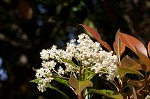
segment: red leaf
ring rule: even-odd
[[[150,71],[150,59],[145,55],[141,52],[137,50],[137,53],[140,60],[142,64],[141,65],[143,69],[143,70],[147,72],[148,71]]]
[[[103,41],[100,36],[98,32],[92,28],[88,26],[81,24],[80,25],[92,34],[95,39],[101,43],[101,45],[102,45],[107,49],[110,51],[112,51],[112,50],[108,44],[106,43],[108,42]]]
[[[148,44],[148,51],[150,57],[150,41]]]
[[[120,33],[119,32],[120,39],[125,45],[126,46],[132,50],[133,52],[137,54],[137,51],[136,50],[140,51],[142,53],[147,56],[147,50],[144,45],[144,44],[134,37],[126,34]]]
[[[134,60],[130,57],[127,55],[121,60],[121,67],[128,68],[134,70],[142,70],[141,65]]]
[[[115,41],[113,45],[114,51],[119,58],[120,58],[120,57],[125,50],[125,44],[121,42],[119,35],[120,32],[118,30],[115,37]]]

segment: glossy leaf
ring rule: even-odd
[[[80,81],[75,78],[73,78],[75,77],[71,75],[69,80],[69,84],[75,89],[74,92],[79,96],[81,96],[81,92],[87,87],[92,87],[93,85],[93,83],[89,80],[84,81]]]
[[[90,92],[98,94],[100,94],[109,98],[118,99],[124,99],[122,95],[121,94],[111,90],[104,90],[106,89],[102,90],[90,89]]]
[[[150,41],[148,44],[148,51],[150,57]]]
[[[119,58],[120,58],[120,57],[125,50],[125,44],[121,42],[119,35],[120,32],[118,30],[115,37],[115,41],[113,45],[114,51]]]
[[[142,42],[137,39],[134,37],[127,34],[119,33],[120,40],[121,40],[125,45],[126,46],[132,50],[133,52],[137,54],[136,49],[140,51],[142,53],[147,56],[147,50]]]
[[[129,73],[130,74],[137,74],[143,76],[143,74],[136,70],[130,69],[128,68],[118,67],[119,69],[119,74],[121,78],[125,76],[125,74]]]
[[[147,72],[148,71],[150,71],[150,59],[145,55],[139,51],[137,49],[137,53],[139,58],[141,62],[142,69]]]
[[[103,45],[107,50],[111,51],[112,50],[108,44],[108,43],[102,40],[98,32],[92,28],[88,26],[81,24],[79,24],[92,34],[95,39],[101,43],[101,45]]]
[[[135,70],[142,70],[141,65],[134,60],[130,57],[127,55],[121,60],[121,67],[126,68],[132,69]]]
[[[63,95],[66,99],[70,99],[67,95],[55,87],[50,84],[45,85],[49,88],[50,88],[58,92]]]

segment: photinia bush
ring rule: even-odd
[[[47,87],[57,91],[61,94],[68,99],[71,99],[71,97],[68,97],[67,94],[61,91],[56,87],[51,84],[54,79],[55,81],[63,84],[74,92],[79,99],[92,99],[96,93],[109,98],[122,99],[144,99],[142,98],[148,99],[150,96],[150,58],[149,60],[150,52],[150,42],[148,43],[148,47],[146,48],[143,43],[134,37],[124,33],[122,33],[118,30],[116,34],[115,39],[113,46],[114,52],[107,42],[103,41],[100,36],[98,32],[92,28],[82,24],[79,24],[84,28],[93,35],[93,36],[98,42],[92,41],[88,35],[84,33],[78,35],[78,39],[72,39],[67,45],[65,50],[59,49],[54,45],[49,49],[43,49],[40,53],[42,61],[42,66],[40,69],[36,69],[36,79],[30,81],[38,84],[37,88],[42,92],[46,91]],[[98,80],[92,81],[97,74],[101,78],[105,79],[109,84],[110,89],[99,89],[95,82]],[[128,55],[123,55],[127,46],[138,58],[133,57]],[[106,50],[103,49],[102,46],[106,48]],[[131,79],[135,77],[137,79]],[[111,87],[115,87],[114,89]],[[97,82],[100,83],[102,82]]]

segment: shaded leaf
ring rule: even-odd
[[[137,97],[136,92],[134,87],[131,83],[127,82],[127,86],[128,86],[132,93],[132,99],[137,99]]]
[[[58,78],[54,78],[54,80],[67,86],[68,87],[69,87],[69,83],[66,79]]]
[[[119,35],[120,32],[118,30],[115,37],[115,42],[113,44],[114,51],[119,58],[120,58],[120,57],[125,50],[125,44],[121,42]]]
[[[148,51],[150,57],[150,41],[148,44]]]
[[[119,73],[121,77],[121,78],[125,76],[125,74],[129,73],[132,74],[137,74],[143,76],[143,74],[136,70],[130,69],[128,68],[118,67],[119,69]]]
[[[134,37],[126,34],[120,33],[119,34],[120,39],[125,45],[126,46],[132,50],[133,52],[137,54],[136,49],[140,51],[142,53],[147,56],[147,51],[143,43]]]
[[[150,59],[145,55],[139,51],[137,49],[137,53],[140,60],[142,64],[141,65],[143,70],[147,72],[148,71],[150,71]]]
[[[58,92],[63,95],[66,99],[70,99],[67,95],[55,87],[50,84],[47,84],[47,87],[52,89]]]
[[[92,87],[93,85],[93,84],[90,80],[80,81],[75,78],[73,78],[75,77],[71,75],[69,80],[69,84],[75,89],[74,91],[77,95],[81,96],[81,92],[87,87]]]
[[[90,89],[90,92],[100,94],[109,98],[120,99],[124,99],[122,95],[121,94],[111,90],[104,90],[106,89],[102,90]]]
[[[106,43],[108,42],[103,41],[100,36],[98,32],[92,28],[88,26],[81,24],[79,24],[92,34],[95,39],[101,43],[101,45],[103,45],[107,50],[111,51],[112,50],[108,44]]]
[[[121,60],[121,67],[127,68],[135,70],[142,70],[141,65],[137,63],[137,62],[127,55]]]
[[[144,79],[139,81],[131,80],[130,79],[129,83],[133,83],[131,84],[139,88],[140,89],[146,82],[146,80]]]

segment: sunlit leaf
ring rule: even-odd
[[[137,53],[140,60],[142,64],[141,65],[143,70],[147,72],[148,71],[150,71],[150,59],[145,55],[139,51],[137,49]]]
[[[102,90],[90,89],[90,92],[98,94],[105,96],[109,98],[118,99],[124,99],[122,95],[121,94],[111,90],[104,90],[106,89]]]
[[[142,70],[141,65],[134,60],[130,57],[127,55],[121,60],[121,67],[127,68],[135,70]]]
[[[150,57],[150,41],[148,44],[148,51]]]
[[[143,74],[136,70],[130,69],[128,68],[118,67],[119,69],[119,73],[121,78],[125,76],[125,74],[129,73],[130,74],[137,74],[143,76]]]
[[[81,24],[79,24],[92,34],[95,39],[101,43],[101,45],[102,45],[107,49],[110,51],[112,50],[108,44],[106,43],[108,42],[103,41],[100,36],[98,32],[92,28],[88,26]]]
[[[119,58],[120,58],[120,57],[125,50],[125,44],[121,42],[120,37],[119,39],[119,34],[120,32],[118,30],[115,37],[115,41],[113,45],[114,51]]]
[[[120,40],[126,45],[124,46],[126,46],[132,50],[133,52],[137,54],[136,49],[140,51],[142,53],[147,56],[147,51],[143,43],[134,37],[127,34],[119,33]]]
[[[93,84],[90,80],[80,81],[75,78],[73,78],[75,77],[71,75],[69,80],[69,84],[75,89],[74,92],[79,96],[81,96],[81,92],[87,87],[92,87],[93,85]]]
[[[55,87],[50,84],[45,85],[49,88],[50,88],[58,92],[63,95],[66,99],[70,99],[67,95]]]
[[[130,89],[132,93],[133,98],[131,99],[137,99],[137,97],[136,92],[134,87],[131,83],[127,82],[127,85]]]

